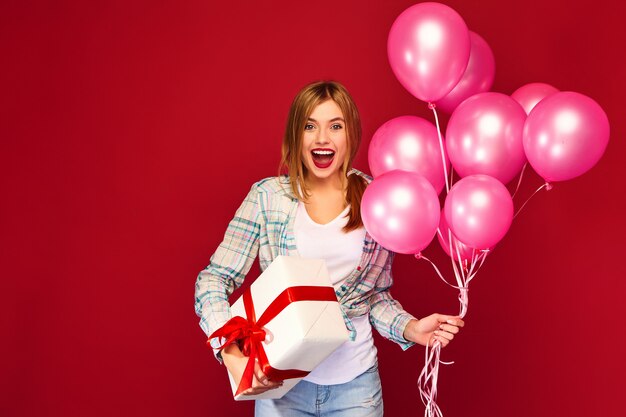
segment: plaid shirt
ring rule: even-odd
[[[195,310],[200,319],[200,326],[208,336],[231,318],[228,297],[240,286],[258,253],[262,272],[278,255],[298,256],[293,228],[298,202],[291,190],[287,176],[266,178],[254,184],[228,226],[223,240],[211,258],[209,266],[199,273],[195,288]],[[356,332],[350,318],[369,313],[371,323],[381,335],[397,343],[405,350],[414,344],[403,338],[404,329],[413,316],[403,310],[402,306],[391,296],[389,290],[392,285],[392,263],[394,254],[378,244],[366,233],[362,255],[358,266],[336,291],[350,336],[354,340]],[[348,175],[358,174],[370,181],[369,177],[357,170],[351,170]],[[211,346],[218,347],[218,341],[214,339]]]

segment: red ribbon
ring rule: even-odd
[[[296,369],[281,370],[271,367],[262,344],[266,337],[266,333],[263,327],[273,319],[291,303],[299,301],[338,301],[332,287],[309,286],[296,286],[285,289],[267,308],[257,322],[254,310],[254,305],[249,287],[243,294],[243,301],[247,319],[240,316],[233,317],[223,326],[210,335],[207,344],[210,348],[210,340],[216,337],[223,337],[227,340],[218,348],[220,349],[233,342],[237,342],[244,355],[249,357],[247,364],[235,395],[238,395],[252,386],[255,359],[257,360],[263,373],[272,381],[281,381],[288,379],[305,377],[310,372]]]

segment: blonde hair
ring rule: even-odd
[[[318,81],[305,86],[295,97],[289,112],[285,133],[282,145],[282,157],[279,169],[286,168],[290,181],[291,190],[298,199],[306,201],[310,194],[304,181],[305,167],[302,160],[302,140],[305,126],[313,110],[320,104],[328,100],[333,100],[339,107],[344,117],[347,141],[347,152],[341,167],[343,175],[341,179],[348,178],[346,201],[351,207],[348,217],[348,224],[342,229],[346,232],[357,229],[363,225],[360,213],[360,202],[366,186],[365,180],[359,175],[347,175],[352,168],[352,163],[357,153],[361,140],[361,125],[358,110],[352,98],[344,86],[337,82],[331,81]]]

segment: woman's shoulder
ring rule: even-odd
[[[283,195],[290,198],[295,198],[291,190],[290,184],[289,177],[285,175],[280,176],[268,177],[254,183],[252,189],[262,194],[279,195]]]
[[[366,174],[361,171],[354,168],[353,168],[348,172],[348,176],[353,175],[357,175],[361,177],[369,184],[373,179],[370,175]]]

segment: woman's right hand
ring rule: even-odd
[[[237,386],[240,382],[249,358],[244,355],[236,344],[231,344],[222,349],[222,358],[226,367],[231,374]],[[270,381],[261,370],[259,364],[255,362],[255,367],[251,387],[242,393],[244,395],[256,395],[261,394],[269,390],[277,388],[283,385],[283,383]]]

